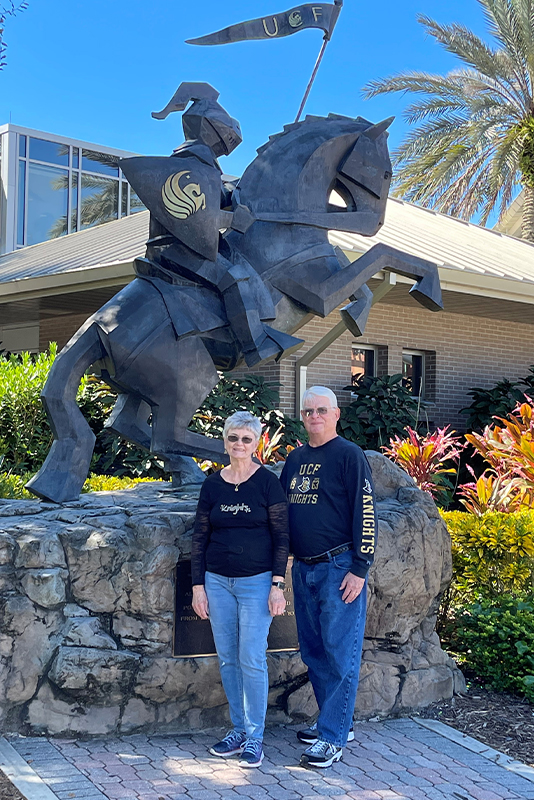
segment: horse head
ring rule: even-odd
[[[305,292],[302,287],[312,274],[316,284],[326,281],[348,262],[328,241],[328,230],[339,230],[373,236],[383,223],[391,173],[386,130],[391,120],[375,125],[361,117],[351,118],[332,114],[327,117],[307,116],[304,121],[287,126],[258,150],[258,155],[245,171],[234,194],[235,209],[246,208],[253,222],[241,232],[231,231],[224,237],[231,249],[243,255],[274,290],[276,304],[282,300],[280,293],[322,317],[329,311],[325,299]],[[288,271],[293,274],[292,289],[288,283]],[[333,203],[336,194],[341,206]]]

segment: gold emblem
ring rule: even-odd
[[[170,176],[167,180],[162,188],[162,197],[164,206],[171,216],[181,219],[185,219],[202,209],[206,209],[206,201],[205,194],[201,192],[200,184],[191,182],[182,188],[180,185],[180,179],[185,175],[187,180],[191,179],[191,174],[186,170]]]
[[[294,10],[289,16],[288,20],[289,24],[292,28],[296,28],[303,24],[302,16],[300,10]]]
[[[305,476],[302,480],[301,485],[297,488],[302,492],[306,492],[310,490],[310,487],[311,483],[310,478],[306,477]]]

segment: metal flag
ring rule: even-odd
[[[287,11],[229,26],[221,30],[208,35],[193,39],[186,40],[187,44],[202,45],[213,45],[226,44],[240,41],[279,38],[287,36],[307,28],[315,28],[322,29],[325,33],[325,39],[329,39],[339,13],[339,1],[334,4],[309,3],[295,7]]]

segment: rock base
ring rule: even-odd
[[[172,732],[201,729],[230,722],[216,658],[173,659],[172,650],[174,594],[173,573],[176,562],[189,556],[198,491],[171,491],[168,484],[139,484],[135,489],[82,495],[79,501],[60,506],[36,501],[0,500],[0,731],[75,736],[159,731]],[[358,717],[403,713],[451,696],[455,689],[464,689],[463,678],[452,660],[443,652],[434,629],[438,599],[451,577],[450,540],[432,499],[417,489],[408,476],[380,454],[368,453],[376,485],[380,526],[379,548],[369,581],[369,609],[356,713]],[[299,653],[269,654],[270,686],[268,720],[276,723],[308,718],[317,708]]]

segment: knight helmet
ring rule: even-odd
[[[160,112],[153,112],[152,116],[157,119],[164,119],[171,113],[175,111],[183,111],[192,99],[191,105],[182,116],[182,123],[185,137],[187,141],[196,140],[208,146],[216,157],[229,154],[243,141],[239,122],[230,116],[226,111],[217,101],[219,94],[213,87],[206,83],[184,82],[179,87],[165,108]]]

